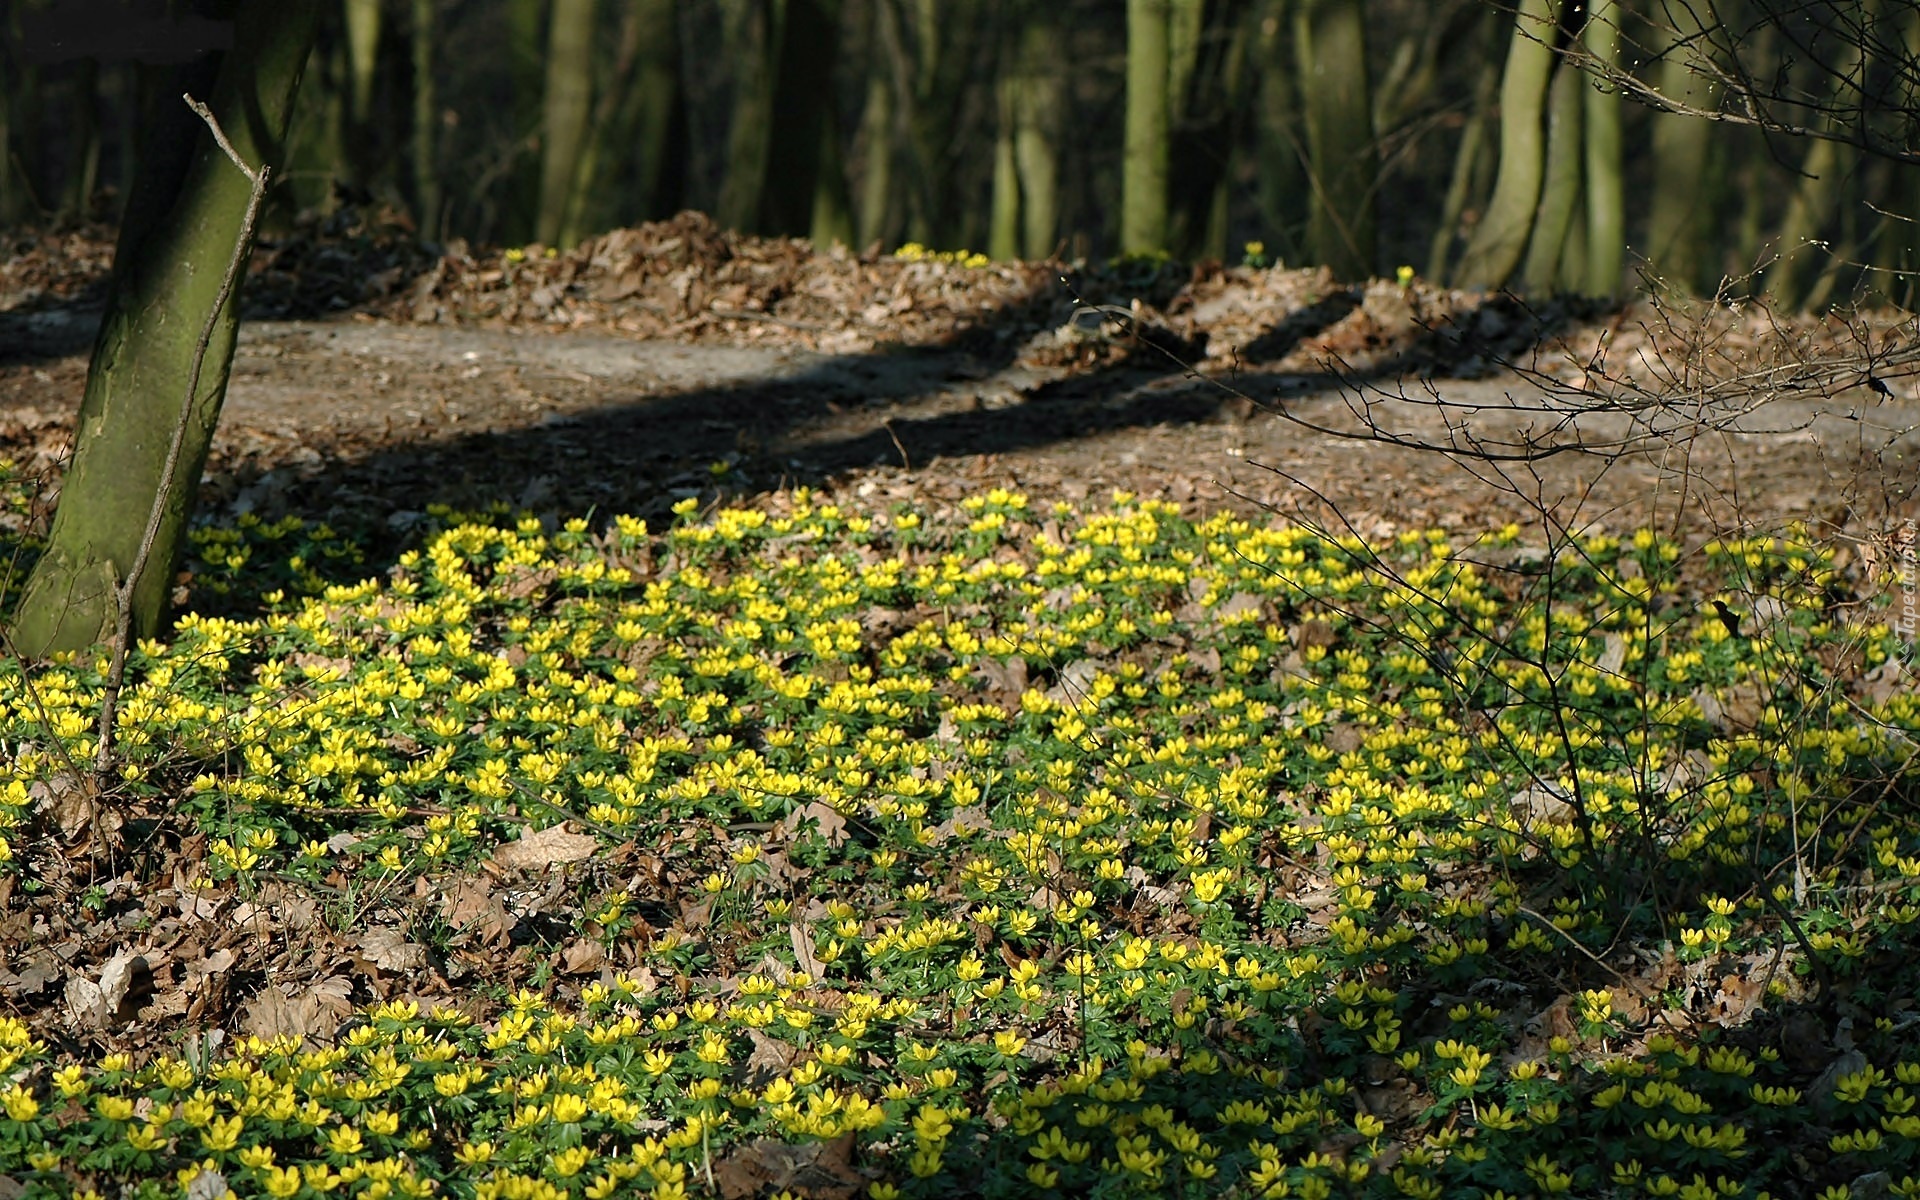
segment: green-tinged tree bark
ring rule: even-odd
[[[1523,285],[1531,292],[1546,293],[1585,278],[1584,262],[1571,280],[1558,273],[1567,251],[1567,236],[1581,203],[1584,148],[1583,141],[1586,77],[1563,61],[1550,84],[1546,160],[1541,191],[1522,272]]]
[[[1817,137],[1809,139],[1798,179],[1780,223],[1774,244],[1777,259],[1764,275],[1764,289],[1774,304],[1789,309],[1807,305],[1814,287],[1830,257],[1820,239],[1835,212],[1842,182],[1858,161],[1857,150],[1835,139]],[[1830,75],[1828,91],[1829,112],[1838,112],[1863,63],[1863,48],[1855,42],[1841,56]],[[1874,6],[1870,0],[1862,9],[1870,14]]]
[[[428,241],[437,240],[440,234],[442,197],[437,156],[437,98],[434,73],[436,20],[434,0],[411,0],[412,114],[412,178],[419,233]]]
[[[68,165],[60,206],[62,213],[74,219],[85,219],[98,182],[101,142],[98,99],[99,67],[95,60],[87,59],[77,63],[73,85],[72,126],[68,136],[75,153]]]
[[[1057,30],[1048,4],[1028,2],[1019,5],[1001,57],[1002,73],[996,88],[998,123],[996,134],[988,252],[995,259],[1039,259],[1050,255],[1056,246],[1058,217],[1058,127],[1064,96],[1057,67]]]
[[[1230,178],[1249,99],[1251,46],[1255,27],[1249,5],[1242,0],[1212,0],[1201,13],[1200,6],[1175,10],[1172,74],[1173,125],[1171,134],[1169,248],[1175,255],[1193,261],[1225,258]]]
[[[1652,274],[1667,286],[1686,292],[1713,291],[1718,278],[1709,278],[1715,240],[1710,233],[1714,189],[1708,186],[1714,125],[1705,118],[1671,111],[1653,116],[1654,175],[1645,255]],[[1707,112],[1717,107],[1721,91],[1711,72],[1710,47],[1697,0],[1661,0],[1655,11],[1656,28],[1665,45],[1657,74],[1660,93],[1681,104]]]
[[[1618,296],[1622,284],[1626,249],[1623,146],[1621,127],[1621,98],[1618,91],[1604,86],[1589,78],[1584,103],[1585,199],[1584,273],[1578,280],[1570,277],[1565,281],[1588,295],[1604,297]],[[1614,0],[1592,0],[1581,38],[1586,52],[1604,68],[1618,69],[1620,5]]]
[[[1457,282],[1469,287],[1496,288],[1505,284],[1519,264],[1531,234],[1545,168],[1544,106],[1556,57],[1554,49],[1560,0],[1520,0],[1502,77],[1500,97],[1500,156],[1494,192],[1457,269]]]
[[[1121,227],[1121,251],[1126,254],[1158,254],[1167,251],[1170,142],[1170,0],[1127,0],[1126,94]]]
[[[858,139],[860,150],[860,178],[857,205],[857,239],[864,246],[882,243],[898,229],[894,168],[898,148],[895,91],[889,59],[900,52],[900,38],[893,6],[885,0],[875,0],[873,8],[869,74]]]
[[[1263,241],[1269,256],[1281,261],[1295,261],[1301,256],[1296,232],[1304,225],[1307,186],[1303,169],[1303,145],[1299,128],[1298,90],[1295,86],[1288,0],[1267,0],[1258,16],[1255,52],[1258,79],[1254,101],[1256,116],[1256,180]]]
[[[372,114],[383,20],[383,0],[343,0],[347,75],[345,123],[346,135],[340,143],[346,157],[338,173],[364,188],[371,184],[374,167],[373,155],[379,136]]]
[[[1446,278],[1453,243],[1487,147],[1487,135],[1493,121],[1492,107],[1501,76],[1500,64],[1488,53],[1476,78],[1473,104],[1467,119],[1455,157],[1437,228],[1430,243],[1426,269],[1426,278],[1436,281]],[[1489,9],[1487,40],[1492,41],[1496,13]]]
[[[512,165],[507,169],[499,207],[499,227],[492,235],[507,243],[532,240],[538,211],[541,176],[540,140],[543,131],[546,66],[544,41],[547,28],[547,0],[506,0],[508,43],[504,48],[511,95],[510,145],[504,148]]]
[[[995,260],[1011,260],[1019,257],[1020,198],[1010,105],[1003,86],[999,100],[1001,122],[995,136],[992,184],[989,206],[989,230],[986,253]]]
[[[792,236],[817,235],[820,246],[851,240],[850,202],[838,152],[833,79],[840,29],[840,0],[776,0],[774,82],[761,204],[755,227],[761,233]]]
[[[725,41],[738,66],[725,170],[714,217],[722,226],[751,231],[759,220],[765,190],[776,81],[775,49],[780,41],[779,21],[784,5],[783,0],[742,0],[725,8]]]
[[[577,235],[670,215],[676,210],[684,173],[684,116],[680,61],[678,0],[627,0],[615,66],[608,89],[596,105],[595,125],[576,187],[579,194],[573,231]]]
[[[1022,67],[1015,99],[1014,151],[1021,196],[1021,254],[1030,261],[1046,258],[1056,250],[1059,237],[1059,174],[1060,134],[1067,97],[1063,77],[1058,68],[1058,31],[1049,14],[1035,14],[1023,29],[1020,56]]]
[[[1312,259],[1330,268],[1339,279],[1360,280],[1372,275],[1375,253],[1375,197],[1378,181],[1378,154],[1374,135],[1366,53],[1366,13],[1364,0],[1295,0],[1294,44],[1312,189],[1306,251]]]
[[[595,0],[552,0],[547,57],[547,80],[542,129],[541,184],[535,238],[550,246],[561,242],[588,137],[592,103]]]
[[[224,395],[238,321],[235,297],[220,309],[195,397],[184,396],[197,338],[213,306],[252,188],[203,129],[189,137],[186,126],[199,122],[175,97],[176,116],[156,114],[155,123],[168,125],[144,145],[140,179],[121,232],[109,295],[76,428],[75,446],[45,553],[30,576],[11,630],[15,646],[30,658],[84,648],[109,636],[118,618],[113,599],[120,573],[134,564],[160,482],[168,446],[184,409],[189,430],[147,568],[132,586],[132,629],[139,638],[157,633],[190,510]],[[292,101],[314,33],[319,0],[283,0],[273,5],[242,3],[237,14],[234,46],[223,58],[211,105],[237,152],[248,162],[272,166],[279,162]]]

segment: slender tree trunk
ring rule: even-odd
[[[77,64],[74,79],[73,124],[69,139],[76,152],[70,163],[60,210],[73,219],[84,219],[88,214],[92,197],[97,186],[101,147],[98,88],[99,70],[96,60],[86,59]]]
[[[1375,253],[1375,194],[1378,182],[1378,154],[1374,135],[1367,63],[1365,0],[1296,0],[1295,43],[1312,189],[1307,238],[1309,256],[1343,279],[1362,280],[1372,275]]]
[[[547,56],[547,79],[542,131],[541,184],[535,238],[551,246],[560,243],[588,135],[592,103],[595,0],[552,0]]]
[[[1171,134],[1169,248],[1176,256],[1193,261],[1225,258],[1227,190],[1247,98],[1249,43],[1252,30],[1248,15],[1249,5],[1240,0],[1213,0],[1202,13],[1198,5],[1175,10],[1171,82],[1173,111]]]
[[[211,312],[252,188],[177,98],[177,115],[155,114],[168,129],[144,146],[139,196],[131,198],[75,434],[75,447],[45,553],[30,576],[14,620],[13,639],[21,653],[33,657],[83,648],[109,637],[118,620],[113,597],[122,572],[134,564],[161,479],[167,449],[184,410],[189,430],[147,568],[132,586],[132,629],[139,638],[157,634],[174,567],[224,394],[238,321],[237,296],[220,309],[196,396],[184,395],[200,330]],[[224,55],[211,105],[238,154],[253,164],[279,163],[292,101],[315,30],[319,0],[282,0],[274,5],[242,4],[237,15],[234,47]]]
[[[1445,279],[1452,248],[1486,148],[1488,131],[1493,121],[1492,107],[1501,76],[1500,63],[1489,53],[1476,77],[1473,103],[1456,152],[1447,192],[1443,200],[1439,223],[1430,244],[1426,273],[1428,279],[1438,281]],[[1496,13],[1490,9],[1487,17],[1488,35],[1484,40],[1491,43]]]
[[[1500,158],[1493,195],[1457,270],[1458,281],[1468,287],[1497,288],[1505,284],[1519,264],[1531,234],[1545,168],[1543,109],[1555,60],[1554,46],[1560,0],[1520,0],[1502,78],[1500,105]]]
[[[1585,193],[1584,275],[1577,279],[1569,277],[1566,282],[1591,296],[1614,297],[1620,293],[1625,262],[1626,233],[1625,228],[1624,161],[1621,125],[1621,98],[1617,91],[1602,87],[1598,80],[1589,79],[1584,102]],[[1606,68],[1619,69],[1619,22],[1623,10],[1617,0],[1593,0],[1581,36],[1586,52]]]
[[[371,186],[374,172],[374,148],[381,139],[371,112],[378,74],[378,61],[383,19],[383,0],[343,0],[347,72],[345,136],[343,140],[345,176],[361,188]]]
[[[508,243],[533,240],[540,196],[546,59],[547,0],[507,0],[508,45],[504,47],[512,101],[511,144],[507,149],[513,165],[507,171],[496,238]]]
[[[1708,168],[1715,127],[1709,120],[1681,113],[1659,113],[1653,119],[1654,176],[1647,240],[1647,259],[1652,274],[1668,286],[1687,292],[1712,291],[1715,281],[1707,278],[1713,256],[1709,224],[1713,207]],[[1655,20],[1665,44],[1657,76],[1660,93],[1693,108],[1710,111],[1718,105],[1720,89],[1709,70],[1712,59],[1708,28],[1702,21],[1697,0],[1660,0]]]
[[[1167,251],[1170,110],[1170,0],[1127,0],[1126,98],[1121,227],[1121,249],[1124,254],[1159,254]]]
[[[1268,255],[1280,261],[1297,261],[1301,253],[1296,233],[1305,223],[1305,198],[1309,191],[1303,168],[1303,147],[1290,36],[1289,0],[1268,0],[1258,18],[1256,49],[1258,80],[1256,98],[1256,172],[1260,214]]]
[[[840,0],[776,0],[775,76],[762,201],[755,228],[762,233],[797,236],[819,233],[821,246],[852,239],[846,185],[839,158],[833,83],[840,28]],[[821,218],[821,227],[815,231],[815,215]]]
[[[1566,250],[1567,235],[1580,204],[1582,190],[1583,136],[1586,77],[1564,61],[1557,68],[1550,86],[1546,160],[1541,193],[1521,275],[1527,290],[1544,294],[1571,282],[1557,272]],[[1584,278],[1584,262],[1575,278]]]
[[[1014,80],[1009,76],[997,82],[996,92],[998,122],[995,135],[992,183],[989,207],[988,255],[995,260],[1011,260],[1019,257],[1021,204],[1014,134]]]
[[[1001,49],[1002,74],[996,85],[997,119],[993,183],[990,206],[989,256],[999,259],[1041,259],[1051,254],[1056,245],[1058,214],[1058,137],[1059,105],[1065,101],[1057,72],[1058,32],[1048,4],[1028,2],[1016,6]]]
[[[1776,305],[1795,309],[1809,304],[1814,286],[1830,259],[1830,252],[1820,241],[1835,213],[1842,182],[1858,163],[1858,152],[1835,139],[1811,138],[1800,167],[1800,175],[1781,221],[1774,245],[1778,258],[1764,275],[1765,290]],[[1847,90],[1854,86],[1863,65],[1863,46],[1851,44],[1835,65],[1828,84],[1827,107],[1830,112],[1841,110]],[[1870,14],[1873,6],[1870,0],[1862,7]],[[1828,117],[1830,125],[1840,118]]]
[[[435,0],[411,0],[412,66],[413,75],[412,148],[412,170],[418,229],[424,240],[435,241],[439,238],[442,197],[436,150],[437,102],[434,73],[435,17]]]
[[[591,151],[595,169],[582,183],[582,191],[591,191],[579,220],[595,230],[672,215],[678,200],[685,171],[684,106],[681,83],[678,0],[628,0],[613,93],[606,98],[607,120],[597,120]]]
[[[779,45],[784,0],[749,0],[728,9],[726,41],[740,67],[736,83],[725,173],[715,215],[720,225],[739,230],[752,230],[758,222],[765,190],[776,81],[775,47]]]
[[[859,136],[860,152],[860,181],[857,208],[859,242],[865,247],[882,243],[898,229],[895,219],[894,163],[897,150],[896,93],[889,61],[902,51],[894,10],[889,0],[873,0],[870,63]]]

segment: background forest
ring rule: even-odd
[[[325,5],[267,232],[348,201],[377,201],[432,241],[556,245],[693,207],[745,232],[809,236],[819,245],[969,247],[998,258],[1161,253],[1184,259],[1262,257],[1356,278],[1409,266],[1437,282],[1609,295],[1633,281],[1638,263],[1686,290],[1765,291],[1788,306],[1909,299],[1920,185],[1920,8],[1878,0],[1784,5],[1771,0],[1495,4],[1484,0],[345,0]],[[139,153],[138,116],[170,89],[171,60],[192,57],[196,25],[134,23],[124,6],[18,0],[7,6],[0,223],[117,216]]]

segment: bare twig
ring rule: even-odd
[[[133,624],[132,595],[151,558],[195,407],[204,361],[221,313],[232,296],[248,254],[269,177],[269,167],[250,168],[233,147],[213,113],[201,102],[183,93],[182,100],[207,124],[219,147],[252,184],[249,199],[218,294],[203,323],[195,345],[183,406],[169,443],[156,493],[136,556],[123,579],[113,588],[117,622],[102,700],[93,770],[96,782],[104,784],[112,765],[115,722],[120,694],[123,686]]]

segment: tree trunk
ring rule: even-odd
[[[759,220],[766,180],[776,78],[775,48],[780,44],[779,23],[785,0],[747,0],[727,8],[725,41],[738,66],[725,171],[714,217],[723,226],[743,231],[752,230]]]
[[[1122,254],[1154,255],[1167,250],[1170,107],[1169,97],[1171,0],[1127,0],[1126,96],[1121,227]]]
[[[543,127],[545,76],[544,37],[548,23],[546,0],[507,0],[508,45],[504,47],[511,98],[510,144],[506,149],[512,166],[507,170],[497,230],[487,232],[507,244],[533,240],[540,196],[542,156],[539,151]]]
[[[18,650],[31,658],[85,647],[108,638],[117,622],[113,591],[136,558],[161,477],[168,445],[185,410],[189,429],[146,571],[132,586],[132,629],[138,638],[157,634],[169,586],[225,390],[238,321],[237,296],[220,309],[196,396],[184,396],[197,339],[219,289],[252,188],[177,99],[177,116],[156,115],[156,123],[171,127],[143,148],[140,195],[131,199],[76,429],[75,448],[45,553],[28,580],[11,632]],[[225,54],[211,105],[236,150],[248,163],[274,165],[280,161],[290,108],[318,19],[319,0],[284,0],[276,5],[240,5],[233,48]]]
[[[778,0],[773,64],[775,75],[762,200],[755,229],[771,235],[804,236],[814,233],[816,212],[821,220],[821,247],[852,238],[846,185],[838,153],[833,81],[840,28],[840,0]]]
[[[1378,179],[1378,157],[1373,128],[1366,51],[1366,14],[1364,0],[1296,0],[1294,49],[1298,72],[1312,190],[1306,248],[1310,258],[1330,268],[1338,279],[1363,280],[1373,273],[1375,250],[1374,202]]]
[[[1584,102],[1587,89],[1585,76],[1563,61],[1556,71],[1550,86],[1546,160],[1542,188],[1522,273],[1525,288],[1539,294],[1566,286],[1569,281],[1557,274],[1566,248],[1567,236],[1581,199],[1582,183]],[[1584,262],[1577,275],[1584,277]]]
[[[373,150],[380,139],[371,111],[377,76],[379,46],[382,30],[382,0],[344,0],[343,11],[346,36],[345,43],[347,64],[345,162],[347,179],[363,188],[371,185],[375,166]]]
[[[550,246],[561,243],[588,134],[592,103],[595,0],[552,0],[542,138],[540,198],[535,230],[536,240]]]
[[[894,165],[898,146],[895,95],[891,60],[903,52],[893,5],[886,0],[873,0],[869,74],[859,133],[860,179],[857,209],[858,239],[863,247],[883,242],[898,229],[895,210]]]
[[[412,128],[412,170],[418,229],[422,238],[431,242],[439,238],[442,197],[436,152],[437,100],[434,77],[434,0],[411,0],[413,95]]]
[[[1585,90],[1584,113],[1585,186],[1584,201],[1585,229],[1585,273],[1579,278],[1565,281],[1590,296],[1616,297],[1622,287],[1626,245],[1621,98],[1616,90],[1601,87],[1597,79],[1590,79]],[[1593,0],[1581,36],[1586,51],[1604,69],[1619,69],[1619,22],[1623,10],[1616,0]]]
[[[1458,281],[1468,287],[1495,288],[1503,286],[1518,266],[1531,233],[1545,167],[1543,108],[1555,59],[1554,49],[1560,0],[1520,0],[1501,85],[1500,157],[1493,195],[1458,268]]]
[[[1808,305],[1815,281],[1821,278],[1830,256],[1821,240],[1834,214],[1842,182],[1857,164],[1858,152],[1833,138],[1811,138],[1800,168],[1800,173],[1774,242],[1777,261],[1764,273],[1765,290],[1776,306],[1798,308]],[[1843,52],[1828,77],[1827,110],[1831,113],[1844,110],[1846,92],[1855,85],[1863,65],[1864,48],[1855,42]],[[1838,123],[1839,117],[1828,116],[1829,125]],[[1871,0],[1862,9],[1871,13]]]
[[[1305,181],[1301,137],[1298,126],[1298,90],[1295,86],[1287,0],[1268,0],[1259,16],[1256,48],[1258,79],[1256,98],[1256,167],[1257,191],[1267,255],[1276,261],[1294,261],[1301,257],[1296,233],[1304,223],[1305,210],[1302,201],[1309,191]]]
[[[1020,57],[1022,65],[1015,97],[1014,153],[1021,198],[1021,241],[1023,257],[1033,261],[1053,255],[1059,236],[1059,175],[1060,131],[1067,95],[1061,74],[1053,68],[1059,30],[1050,13],[1042,9],[1030,16],[1021,35]]]
[[[75,153],[68,163],[61,211],[71,219],[84,220],[89,213],[91,200],[97,186],[101,147],[98,88],[99,70],[96,60],[87,59],[77,62],[74,76],[73,123],[68,139]]]
[[[1489,53],[1477,75],[1473,103],[1456,152],[1448,189],[1443,201],[1439,222],[1429,247],[1426,277],[1437,282],[1446,278],[1451,251],[1486,148],[1487,132],[1493,119],[1492,108],[1501,73],[1498,62]],[[1497,27],[1494,23],[1496,12],[1489,10],[1487,17],[1489,41]]]
[[[1056,68],[1058,30],[1048,5],[1029,1],[1017,6],[1001,49],[1002,74],[996,85],[997,117],[993,182],[990,205],[989,255],[997,259],[1040,259],[1049,256],[1056,246],[1058,214],[1058,125],[1063,94]]]
[[[996,85],[997,119],[989,210],[989,231],[986,253],[995,260],[1012,260],[1019,257],[1021,201],[1015,145],[1015,79],[1010,67]]]
[[[1254,33],[1248,5],[1241,0],[1214,0],[1202,14],[1199,7],[1176,9],[1171,79],[1173,118],[1171,134],[1169,248],[1176,256],[1192,261],[1226,258],[1228,189],[1247,100],[1249,44]]]
[[[1666,285],[1690,293],[1712,290],[1717,280],[1707,279],[1713,241],[1709,229],[1713,198],[1706,184],[1714,127],[1710,120],[1682,113],[1659,113],[1653,117],[1653,189],[1647,239],[1647,261],[1652,274]],[[1711,111],[1718,105],[1720,90],[1712,75],[1708,30],[1695,10],[1697,0],[1663,0],[1657,22],[1665,46],[1657,77],[1660,93],[1692,108]]]

